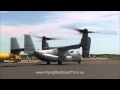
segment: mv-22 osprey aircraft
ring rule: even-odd
[[[48,42],[47,44],[46,40],[53,40],[56,38],[48,38],[44,36],[42,37],[37,37],[42,39],[42,50],[35,50],[35,47],[33,43],[32,39],[30,35],[24,35],[24,48],[19,48],[18,42],[17,42],[16,38],[11,38],[11,53],[18,53],[19,55],[20,51],[24,51],[26,54],[31,55],[32,55],[43,61],[46,61],[48,65],[49,64],[53,61],[54,62],[58,62],[59,66],[60,64],[61,66],[62,62],[67,61],[74,61],[80,63],[83,57],[84,58],[88,58],[89,56],[90,49],[91,39],[92,38],[88,37],[88,33],[101,33],[99,32],[88,31],[87,29],[83,29],[71,28],[77,31],[82,34],[82,38],[80,43],[75,45],[66,46],[62,47],[49,47]],[[71,49],[77,49],[79,48],[82,47],[82,54],[81,56],[79,51],[71,51]]]
[[[46,61],[48,65],[49,64],[50,64],[51,61],[56,62],[58,62],[58,64],[62,64],[62,62],[67,61],[74,61],[80,63],[82,59],[82,58],[87,57],[89,57],[90,46],[91,40],[89,36],[88,38],[88,33],[95,33],[91,31],[89,31],[86,29],[80,30],[82,29],[74,29],[83,34],[83,36],[80,43],[75,45],[66,46],[62,47],[49,47],[48,42],[47,44],[46,40],[52,40],[55,38],[48,38],[44,36],[43,37],[39,37],[37,38],[42,38],[42,50],[35,50],[35,47],[33,43],[32,39],[30,35],[24,35],[24,52],[28,54],[28,55],[32,55],[43,61]],[[79,51],[69,51],[72,49],[77,49],[79,48],[82,47],[82,54],[81,56]]]

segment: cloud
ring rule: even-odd
[[[103,12],[98,11],[94,12],[88,12],[90,11],[86,12],[74,12],[76,11],[67,12],[63,11],[65,12],[57,12],[53,14],[53,13],[49,16],[47,17],[50,17],[52,21],[54,20],[62,22],[69,24],[69,23],[73,23],[85,21],[86,22],[87,21],[88,22],[97,21],[95,20],[101,21],[101,19],[105,20],[112,19],[110,20],[114,19],[117,19],[119,16],[119,12],[112,11],[114,12],[111,11],[107,12],[103,11]],[[110,15],[108,18],[103,16],[107,16],[105,15]]]
[[[0,11],[0,13],[7,13],[11,11],[9,11]]]
[[[13,21],[14,20],[8,21],[1,21],[0,30],[0,36],[5,39],[1,39],[1,41],[3,45],[1,45],[3,48],[1,49],[6,49],[7,52],[7,48],[4,47],[5,44],[8,48],[9,42],[10,42],[8,38],[6,40],[6,37],[16,37],[20,40],[17,41],[21,42],[21,46],[23,42],[23,35],[26,34],[33,33],[42,36],[44,35],[50,37],[61,37],[65,39],[58,41],[50,41],[50,46],[54,46],[69,45],[80,42],[81,35],[77,34],[75,31],[63,28],[60,26],[69,25],[74,25],[78,27],[83,29],[86,28],[89,30],[95,31],[106,30],[117,30],[115,31],[119,32],[119,24],[120,12],[116,11],[91,11],[80,11],[82,12],[76,11],[52,11],[47,14],[43,16],[44,15],[36,15],[39,17],[34,17],[34,12],[30,15],[33,15],[33,17],[43,21],[44,18],[44,22],[40,22],[36,24],[31,25],[26,22],[23,24]],[[91,46],[91,50],[93,53],[97,53],[101,52],[102,53],[106,51],[104,50],[108,50],[105,52],[110,53],[118,53],[119,47],[116,45],[119,45],[118,41],[120,41],[119,38],[120,34],[118,34],[115,36],[111,36],[95,34],[89,34],[92,40]],[[41,44],[41,42],[34,42],[36,46],[34,47],[39,48],[40,48]],[[5,40],[7,41],[5,42],[9,41],[8,43],[4,44]],[[33,19],[31,16],[28,18],[32,18],[30,21],[35,19]],[[105,48],[109,46],[111,48],[107,49]],[[10,13],[9,12],[6,16],[10,14],[13,15]],[[20,18],[21,18],[21,16],[17,16]],[[8,13],[6,12],[1,12],[4,13]],[[24,20],[24,16],[22,19]],[[34,40],[37,38],[33,38]],[[100,45],[102,49],[100,49]],[[112,51],[115,50],[114,52]],[[1,15],[3,15],[2,13]],[[38,38],[37,40],[39,40]],[[97,46],[99,47],[96,47]],[[114,49],[111,49],[112,48]],[[101,50],[103,51],[100,51]]]
[[[103,21],[107,21],[111,22],[115,20],[119,19],[119,12],[115,11],[107,11],[109,12],[104,11],[100,12],[101,11],[95,12],[97,11],[93,12],[91,12],[87,11],[89,12],[68,11],[62,11],[64,12],[60,11],[61,12],[54,11],[56,12],[52,12],[48,14],[48,15],[44,17],[45,21],[44,23],[40,23],[33,25],[23,24],[25,25],[9,25],[1,24],[1,36],[4,37],[9,37],[7,36],[12,37],[10,36],[17,37],[27,33],[33,33],[37,32],[38,34],[45,35],[53,36],[56,35],[56,36],[61,34],[59,33],[64,33],[62,34],[63,36],[72,36],[70,35],[74,32],[70,31],[69,32],[70,34],[66,34],[66,35],[65,34],[64,32],[68,32],[67,30],[67,29],[60,28],[60,26],[65,25],[73,25],[77,23],[77,24],[81,23],[85,23],[86,27],[94,30],[95,29],[101,28],[102,30],[102,27],[95,26],[91,25],[93,26],[88,26],[86,23],[98,22]],[[3,11],[0,13],[6,13],[10,11],[8,11]],[[82,28],[86,28],[84,27],[80,25],[78,25]]]

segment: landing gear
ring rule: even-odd
[[[4,60],[0,60],[0,63],[4,63]]]
[[[62,61],[58,61],[58,65],[62,65]]]
[[[4,60],[1,62],[4,63]]]
[[[78,61],[78,64],[82,63],[80,62],[82,61]]]
[[[18,62],[21,62],[21,60],[18,60]]]
[[[0,63],[2,63],[2,60],[0,60]]]
[[[15,59],[15,63],[18,63],[20,61],[16,60]]]
[[[50,65],[50,61],[47,61],[47,64]]]

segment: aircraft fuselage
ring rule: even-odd
[[[45,61],[78,61],[76,62],[81,61],[81,56],[79,52],[77,51],[68,51],[70,50],[64,51],[59,51],[56,47],[55,49],[45,50],[39,51],[35,51],[34,54],[38,59]]]

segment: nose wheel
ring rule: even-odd
[[[62,65],[62,61],[58,61],[58,65]]]

